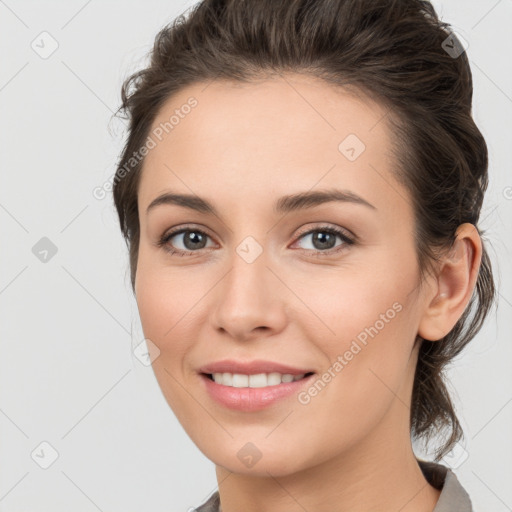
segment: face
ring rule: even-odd
[[[414,221],[409,193],[392,177],[394,163],[389,153],[392,140],[385,122],[385,109],[363,97],[298,74],[244,85],[221,82],[191,85],[166,102],[153,124],[152,132],[180,109],[179,120],[146,156],[138,193],[140,242],[135,291],[144,334],[160,351],[152,366],[165,398],[189,436],[210,460],[237,473],[287,475],[338,457],[352,457],[382,442],[409,435],[409,399],[416,361],[414,343],[425,301],[420,290],[413,235]],[[151,203],[165,194],[191,195],[192,201],[164,198],[148,210]],[[182,108],[192,96],[198,101],[194,108]],[[232,365],[209,368],[212,364],[226,361]]]

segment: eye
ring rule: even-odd
[[[347,246],[353,245],[356,242],[345,232],[340,229],[328,226],[322,226],[303,233],[299,238],[299,240],[305,240],[309,239],[311,247],[306,249],[309,251],[313,251],[313,255],[318,256],[322,256],[338,252],[347,248]],[[336,238],[341,239],[341,244],[336,245]]]
[[[210,236],[203,231],[192,227],[184,228],[182,227],[166,233],[157,241],[157,246],[162,248],[170,254],[176,254],[182,256],[190,255],[203,249],[208,248],[206,244]],[[304,249],[316,256],[322,256],[340,252],[356,242],[343,230],[329,226],[322,226],[303,233],[299,236],[299,240],[305,240],[309,237],[312,247]],[[341,243],[336,246],[336,238],[340,239]],[[177,240],[171,244],[172,239]]]
[[[191,254],[198,251],[198,250],[206,248],[207,239],[210,238],[204,231],[193,228],[181,228],[164,234],[157,243],[158,247],[163,247],[169,254],[178,254],[182,256]],[[175,239],[179,242],[170,243],[172,239]],[[175,245],[182,245],[176,249]]]

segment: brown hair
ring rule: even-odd
[[[143,146],[159,109],[170,97],[190,84],[218,79],[247,82],[289,71],[315,77],[346,89],[351,87],[373,98],[389,109],[385,119],[393,133],[393,154],[397,161],[396,177],[411,193],[415,215],[415,239],[422,282],[426,271],[432,270],[441,253],[452,248],[457,227],[466,222],[477,225],[487,183],[488,153],[486,143],[471,115],[473,85],[468,59],[459,40],[451,33],[449,24],[440,21],[430,2],[419,0],[204,0],[166,26],[157,34],[148,67],[133,74],[123,82],[121,110],[129,115],[129,132],[114,178],[113,196],[123,234],[129,250],[132,289],[134,290],[139,246],[138,185],[144,159],[131,161],[132,155]],[[463,435],[443,377],[446,366],[479,331],[495,298],[495,288],[490,260],[484,244],[478,279],[470,303],[450,333],[438,341],[418,340],[421,344],[414,382],[410,415],[411,435],[427,441],[440,432],[448,433],[436,453],[436,461],[445,455]]]

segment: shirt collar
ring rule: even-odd
[[[437,489],[442,490],[439,499],[433,512],[473,512],[472,504],[468,494],[461,484],[452,470],[443,465],[432,462],[417,460],[425,477],[430,484]]]

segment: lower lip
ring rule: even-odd
[[[310,382],[314,374],[300,380],[287,383],[282,383],[277,385],[258,388],[251,388],[249,387],[239,388],[223,385],[216,383],[204,374],[199,374],[205,385],[207,391],[211,397],[219,403],[231,409],[247,412],[257,411],[262,410],[281,400],[299,392],[301,388]]]

